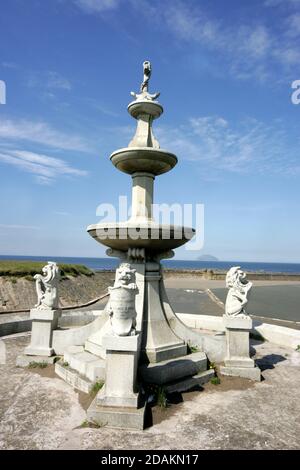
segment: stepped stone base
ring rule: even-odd
[[[167,393],[172,393],[176,392],[180,393],[188,391],[195,387],[203,385],[209,381],[215,376],[214,370],[210,369],[199,373],[191,377],[188,377],[174,383],[169,383],[164,386],[164,391]]]
[[[201,351],[202,352],[196,352],[189,355],[182,356],[175,359],[171,359],[157,363],[153,363],[146,365],[141,365],[138,371],[140,379],[145,382],[160,385],[166,384],[170,382],[177,381],[185,377],[190,377],[200,372],[206,371],[207,367],[207,357],[205,353]]]
[[[87,394],[91,392],[93,385],[93,383],[86,378],[79,375],[78,371],[70,368],[63,365],[64,362],[62,360],[55,363],[55,373],[67,383],[75,389],[79,390]]]
[[[73,369],[78,372],[81,376],[85,376],[89,381],[94,382],[98,380],[105,380],[105,361],[97,356],[86,351],[85,351],[83,346],[71,346],[67,348],[64,354],[64,362],[67,362],[71,369]]]
[[[97,398],[95,398],[89,408],[87,412],[87,417],[89,421],[96,423],[101,426],[124,429],[140,430],[144,430],[144,426],[145,410],[146,408],[145,404],[142,408],[136,409],[134,408],[116,407],[101,406],[97,405]]]
[[[17,367],[27,367],[32,363],[41,363],[54,364],[59,358],[59,356],[48,356],[38,355],[31,356],[24,354],[17,356],[16,363]]]
[[[261,372],[259,368],[257,366],[253,367],[238,367],[232,366],[234,367],[226,366],[221,366],[220,368],[220,372],[222,375],[235,376],[245,378],[256,381],[261,381]]]
[[[147,350],[141,352],[141,357],[147,359],[153,363],[160,363],[163,361],[169,360],[176,359],[187,354],[187,348],[186,344],[176,344],[174,345],[167,345],[163,347],[159,347],[154,349],[147,348]]]
[[[105,357],[105,350],[102,346],[98,344],[93,342],[94,341],[87,340],[85,343],[85,351],[89,352],[92,354],[97,355],[95,356]]]

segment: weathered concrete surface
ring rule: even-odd
[[[298,449],[300,445],[300,423],[298,417],[300,413],[300,353],[267,343],[256,344],[258,363],[262,370],[264,381],[255,384],[245,379],[231,378],[221,378],[221,385],[204,385],[204,391],[183,394],[184,402],[159,413],[162,421],[144,431],[123,431],[104,428],[79,428],[86,415],[78,399],[78,394],[70,387],[58,378],[42,377],[38,372],[15,367],[15,358],[29,342],[29,336],[5,338],[8,360],[7,365],[0,365],[0,449],[181,449]],[[46,375],[48,368],[39,373]]]

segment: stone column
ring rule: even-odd
[[[146,172],[137,172],[132,175],[132,215],[130,220],[140,221],[143,220],[147,222],[152,219],[153,190],[154,175]]]
[[[220,367],[220,372],[224,375],[244,377],[252,380],[261,381],[261,373],[259,368],[255,364],[254,360],[250,358],[250,332],[252,328],[252,319],[248,316],[232,316],[224,315],[223,318],[226,334],[226,356],[224,361],[225,365]]]

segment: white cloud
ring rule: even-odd
[[[88,13],[101,13],[108,10],[112,10],[118,7],[119,3],[119,0],[73,0],[75,4],[79,7],[84,11]]]
[[[0,137],[3,143],[3,139],[8,140],[12,140],[29,141],[48,146],[66,150],[89,151],[90,149],[88,143],[80,137],[64,133],[52,128],[51,126],[44,122],[27,120],[16,120],[2,119],[0,122]]]
[[[261,7],[280,7],[284,8],[278,19],[276,33],[266,21],[265,15],[255,16],[250,16],[248,21],[232,23],[219,16],[217,11],[213,14],[199,2],[192,2],[181,0],[133,0],[128,0],[128,3],[139,16],[150,24],[154,34],[156,28],[170,31],[179,40],[200,45],[199,56],[204,52],[218,54],[220,60],[235,78],[242,79],[250,79],[255,78],[260,81],[274,80],[273,67],[281,66],[283,76],[289,75],[291,66],[296,66],[299,62],[299,54],[297,46],[292,39],[299,34],[299,23],[297,14],[286,23],[286,19],[294,7],[298,8],[300,0],[265,0]],[[97,13],[116,9],[122,3],[117,0],[72,0],[79,6],[88,13]],[[286,5],[290,6],[287,10]]]
[[[159,133],[159,140],[162,147],[170,149],[181,158],[200,165],[204,176],[217,178],[224,172],[268,174],[299,174],[300,168],[298,160],[299,137],[292,146],[288,139],[286,130],[278,120],[269,125],[247,117],[236,125],[229,122],[222,117],[210,116],[202,116],[189,119],[188,123],[174,129],[161,129]]]
[[[35,175],[37,182],[41,184],[49,184],[56,180],[59,177],[82,176],[86,176],[87,172],[84,170],[80,170],[72,167],[64,160],[48,156],[43,154],[39,154],[22,150],[7,150],[0,152],[0,162],[12,165],[22,170]]]
[[[71,214],[69,212],[63,211],[54,211],[54,214],[61,216],[70,216]]]
[[[4,61],[1,63],[2,67],[9,69],[17,69],[18,67],[17,63]]]
[[[56,71],[36,71],[30,70],[32,71],[27,72],[28,77],[27,80],[27,86],[31,88],[37,88],[53,90],[59,90],[59,89],[63,90],[70,91],[72,88],[70,80],[60,74]]]
[[[300,13],[294,13],[287,17],[285,21],[286,25],[287,33],[286,33],[289,37],[294,38],[298,37],[300,34]]]
[[[4,230],[10,229],[14,229],[12,230],[19,229],[38,230],[41,228],[37,226],[26,225],[14,224],[0,224],[0,229],[6,229]]]
[[[265,0],[264,2],[264,6],[268,7],[272,7],[282,5],[285,7],[288,5],[295,6],[299,5],[300,4],[300,0]]]
[[[56,72],[50,71],[48,72],[47,73],[47,79],[46,86],[49,88],[54,88],[58,89],[71,90],[71,85],[70,81]]]

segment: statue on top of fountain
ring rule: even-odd
[[[41,310],[48,309],[52,310],[58,308],[58,285],[60,277],[60,272],[59,268],[55,262],[48,262],[48,264],[43,267],[42,270],[43,275],[39,274],[35,274],[34,278],[36,282],[36,288],[38,300],[37,305],[36,303],[35,308]]]
[[[131,95],[134,96],[137,101],[144,101],[142,100],[154,101],[158,98],[160,94],[159,92],[152,94],[151,95],[148,91],[148,86],[151,75],[151,65],[150,61],[144,61],[143,64],[143,71],[144,75],[143,77],[143,81],[140,88],[140,93],[131,92]]]
[[[248,302],[248,295],[252,287],[252,282],[249,281],[246,276],[246,273],[241,270],[239,265],[231,268],[227,273],[226,278],[226,287],[229,289],[225,305],[225,315],[229,317],[238,317],[247,318],[250,316],[245,312],[245,307]]]

